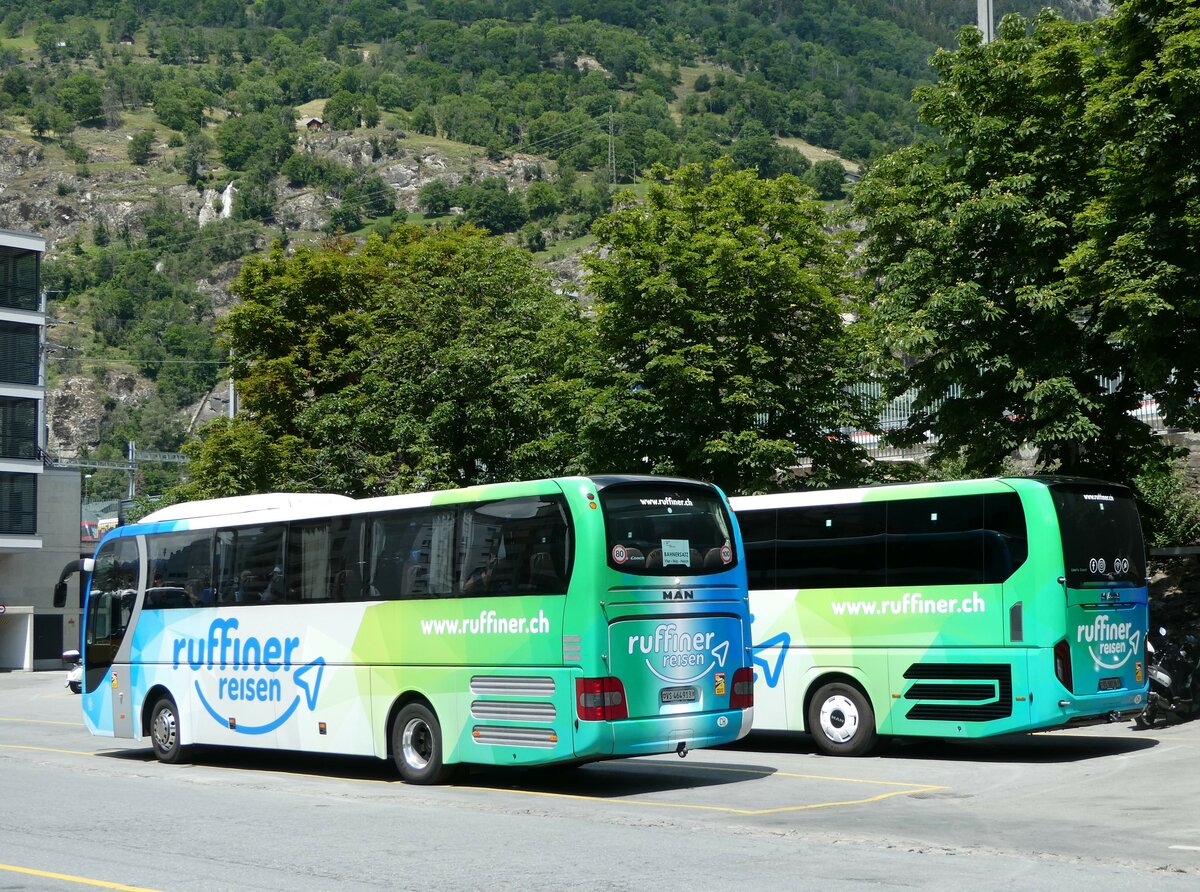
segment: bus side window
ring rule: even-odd
[[[778,528],[776,586],[781,589],[797,589],[880,586],[885,582],[885,506],[881,503],[852,504],[786,508],[778,510]]]
[[[776,511],[772,509],[742,512],[738,514],[738,522],[741,529],[750,589],[758,590],[772,590],[776,588]],[[717,558],[719,561],[719,548]]]
[[[147,536],[147,546],[153,572],[151,585],[146,594],[144,609],[161,609],[184,608],[203,605],[206,589],[207,597],[211,598],[210,580],[213,537],[211,531],[188,531]]]
[[[984,524],[990,535],[996,538],[996,548],[1003,547],[1006,560],[997,559],[995,564],[988,563],[984,581],[990,583],[1003,582],[1025,563],[1028,556],[1028,535],[1024,513],[1020,498],[1016,493],[993,493],[984,496]]]
[[[336,600],[359,600],[362,590],[360,544],[362,521],[358,518],[343,517],[291,524],[288,531],[287,556],[283,581],[288,602],[309,603]]]
[[[366,594],[367,598],[398,599],[416,599],[451,595],[449,572],[453,555],[454,512],[449,510],[420,509],[394,512],[376,517],[372,520]]]
[[[567,578],[556,554],[566,563],[570,533],[561,499],[545,496],[530,496],[464,506],[460,511],[459,556],[458,576],[462,595],[512,595],[524,593],[563,594],[567,587]]]
[[[219,531],[217,535],[217,565],[219,569],[219,604],[252,604],[261,602],[265,593],[269,593],[269,597],[280,597],[279,587],[284,555],[285,524],[262,527],[247,527]]]
[[[887,584],[911,586],[966,584],[982,583],[984,572],[983,498],[976,495],[899,500],[887,503]]]

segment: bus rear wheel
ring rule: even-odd
[[[420,703],[411,703],[402,708],[393,725],[392,732],[393,757],[402,780],[407,783],[417,785],[433,785],[448,782],[454,771],[443,763],[443,745],[440,724],[432,710]]]
[[[857,688],[850,684],[835,682],[823,686],[816,692],[809,705],[807,715],[807,728],[821,751],[827,755],[840,756],[858,756],[870,752],[878,742],[873,710],[867,697]]]
[[[181,745],[179,712],[175,702],[169,697],[162,697],[155,704],[151,712],[150,725],[150,735],[155,756],[161,762],[174,765],[183,759],[186,749]]]

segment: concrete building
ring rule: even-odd
[[[62,610],[53,608],[53,587],[64,564],[79,557],[80,478],[77,470],[49,469],[45,463],[45,300],[40,287],[40,262],[45,250],[44,238],[31,234],[0,230],[0,669],[46,669],[62,667],[62,650],[79,646],[80,613],[77,596]]]

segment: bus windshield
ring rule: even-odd
[[[1145,585],[1146,569],[1142,534],[1134,499],[1127,489],[1104,484],[1064,483],[1050,487],[1060,527],[1067,583],[1069,588],[1091,588],[1121,583],[1136,586]]]
[[[719,496],[711,490],[685,484],[671,485],[638,483],[611,487],[604,490],[603,501],[609,566],[622,572],[645,575],[661,575],[665,573],[716,573],[730,569],[737,561],[727,515]]]

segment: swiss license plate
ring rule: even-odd
[[[697,690],[693,687],[664,688],[660,693],[661,702],[665,704],[670,703],[695,702],[697,699]]]
[[[1120,689],[1122,685],[1120,678],[1112,677],[1099,679],[1099,691],[1107,691]]]

